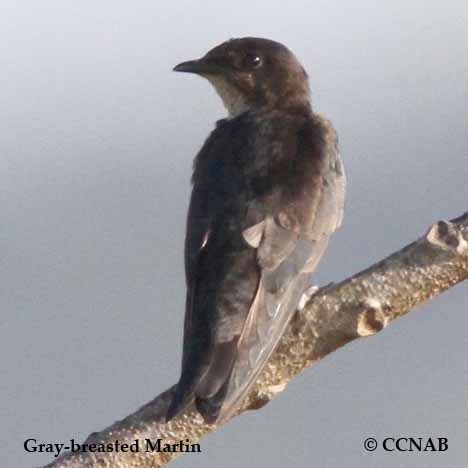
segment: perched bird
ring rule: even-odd
[[[167,413],[168,421],[194,400],[198,410],[207,422],[226,419],[235,411],[269,359],[295,310],[326,247],[331,234],[342,222],[346,176],[338,153],[336,132],[328,121],[312,110],[307,74],[292,52],[280,43],[265,39],[248,37],[230,40],[216,47],[199,59],[180,63],[173,70],[197,74],[207,79],[214,87],[227,109],[229,116],[219,121],[194,160],[193,187],[188,215],[185,248],[185,260],[187,291],[181,376]]]

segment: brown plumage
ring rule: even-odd
[[[283,45],[265,39],[246,38],[228,41],[213,49],[201,59],[180,64],[174,70],[196,73],[207,78],[216,88],[231,116],[219,121],[194,161],[193,188],[188,216],[185,255],[187,293],[182,374],[166,417],[170,420],[194,399],[201,414],[209,422],[228,417],[238,406],[273,352],[309,281],[310,277],[327,245],[330,234],[342,223],[345,189],[345,176],[337,148],[336,134],[329,122],[311,110],[307,75],[293,54]]]

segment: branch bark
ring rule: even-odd
[[[333,284],[320,289],[309,299],[304,308],[296,313],[274,354],[238,413],[263,406],[285,387],[288,381],[304,369],[336,349],[357,338],[371,335],[383,329],[389,322],[468,277],[468,212],[460,217],[449,222],[442,221],[435,223],[423,237],[367,269],[337,284]],[[117,439],[120,444],[139,442],[139,452],[72,452],[64,454],[45,468],[131,468],[155,468],[163,466],[179,453],[145,452],[147,438],[153,442],[162,438],[162,444],[177,444],[181,441],[195,443],[204,435],[216,429],[216,425],[206,424],[192,406],[182,415],[168,423],[164,422],[164,416],[171,397],[173,386],[137,411],[100,432],[91,434],[84,443],[91,444],[114,444]]]

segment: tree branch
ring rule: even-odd
[[[383,329],[389,322],[468,277],[468,212],[450,222],[441,221],[433,225],[425,236],[367,269],[339,283],[322,288],[310,298],[304,308],[295,315],[275,352],[239,412],[263,406],[285,387],[288,381],[305,368],[340,347],[356,338],[371,335]],[[216,425],[206,425],[200,415],[191,407],[176,419],[166,423],[164,417],[174,386],[134,413],[98,433],[90,434],[86,443],[129,444],[139,440],[139,452],[79,453],[66,453],[45,468],[131,468],[156,468],[162,466],[179,454],[158,452],[147,453],[145,439],[163,439],[161,443],[197,442],[203,435],[216,429]]]

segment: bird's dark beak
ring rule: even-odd
[[[215,74],[221,72],[221,67],[209,60],[204,57],[200,59],[183,62],[177,65],[173,69],[173,71],[190,73],[201,74],[199,75],[210,74]]]

